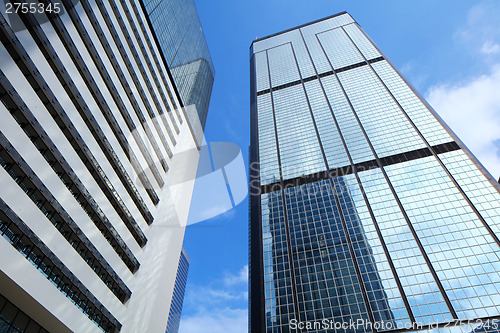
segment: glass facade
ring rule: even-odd
[[[178,333],[181,315],[187,279],[189,267],[189,259],[183,248],[180,255],[174,289],[167,324],[166,333]]]
[[[499,332],[500,302],[500,242],[498,237],[500,218],[499,185],[418,94],[413,90],[349,15],[345,12],[254,41],[251,50],[250,243],[249,332],[359,332],[433,330],[448,332]]]
[[[164,55],[179,94],[184,106],[195,104],[203,129],[205,126],[215,73],[212,61],[194,2],[194,0],[142,0]]]
[[[16,306],[10,302],[4,297],[0,294],[0,332],[8,332],[18,333],[20,332],[47,333],[49,332],[42,327],[34,320],[28,316]]]

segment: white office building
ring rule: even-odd
[[[64,0],[60,3],[38,2],[0,8],[0,235],[0,331],[19,332],[165,332],[182,245],[201,143],[201,126],[193,121],[197,108],[184,108],[152,29],[143,4],[139,1]],[[15,13],[26,9],[27,13],[20,15]]]

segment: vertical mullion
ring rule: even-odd
[[[271,74],[269,62],[269,57],[266,49],[266,55],[268,74],[269,85],[271,101],[273,119],[277,152],[278,164],[280,179],[280,184],[281,198],[282,200],[286,234],[287,240],[287,251],[290,269],[290,275],[292,291],[292,296],[294,304],[294,313],[298,321],[299,319],[297,292],[295,281],[295,270],[294,266],[290,236],[289,224],[287,211],[287,207],[285,199],[285,193],[283,181],[281,158],[279,144],[275,110],[274,103],[273,93],[271,79]]]
[[[329,172],[328,173],[327,171],[329,182],[332,187],[337,208],[346,239],[357,277],[367,313],[371,323],[375,323],[373,313],[368,298],[361,274],[350,234],[347,225],[335,184]],[[312,120],[317,138],[326,168],[329,171],[329,168],[327,160],[317,127],[305,86],[292,43],[290,43],[295,62],[297,67],[301,83]],[[372,331],[376,332],[375,327]]]
[[[320,78],[306,42],[300,29],[299,30],[300,34],[314,69],[317,78],[330,111],[340,138],[350,163],[352,170],[357,182],[368,210],[377,234],[383,248],[387,260],[397,285],[399,291],[411,322],[415,323],[415,318],[405,292],[403,288],[398,274],[396,270],[388,249],[372,209],[365,192],[357,171],[357,169],[353,161],[352,157],[345,141],[344,137],[324,88],[321,78]],[[318,40],[319,44],[319,40],[315,34],[315,36]],[[330,172],[328,172],[329,176]]]

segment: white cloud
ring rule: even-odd
[[[210,333],[233,332],[245,332],[248,330],[247,317],[247,309],[237,309],[225,308],[223,309],[218,309],[204,313],[200,313],[199,315],[183,319],[180,326],[180,333]]]
[[[478,76],[460,84],[447,84],[431,87],[427,93],[427,100],[454,131],[490,172],[496,177],[500,176],[500,157],[497,144],[500,140],[500,64],[492,67],[488,74]]]
[[[237,284],[245,283],[246,285],[248,282],[248,265],[246,265],[237,273],[239,274],[227,274],[225,278],[224,277],[224,282],[226,286],[231,286]]]
[[[500,46],[498,43],[494,43],[490,41],[488,41],[484,43],[480,51],[482,53],[487,55],[491,55],[500,53]]]
[[[204,285],[190,285],[186,296],[185,303],[196,311],[202,309],[227,305],[227,302],[234,301],[246,301],[248,296],[247,291],[247,284],[239,285],[238,288],[224,282],[222,286]]]
[[[476,4],[469,10],[465,24],[463,26],[455,35],[456,40],[460,43],[465,46],[465,49],[473,53],[478,53],[484,56],[488,56],[494,59],[499,59],[495,55],[500,55],[500,27],[498,24],[498,17],[500,17],[500,5],[498,1],[486,0]]]
[[[246,307],[248,299],[247,285],[248,283],[248,265],[244,265],[239,271],[232,273],[226,273],[223,278],[214,280],[205,285],[192,285],[188,286],[187,292],[184,303],[183,315],[181,316],[180,333],[203,333],[238,332],[244,332],[248,330],[247,309]]]

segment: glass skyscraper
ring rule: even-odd
[[[366,332],[438,329],[444,331],[471,332],[499,332],[500,300],[500,186],[431,108],[403,78],[348,13],[344,12],[320,20],[255,40],[250,47],[251,77],[250,217],[249,226],[250,241],[249,332]]]
[[[196,105],[202,128],[205,127],[214,78],[215,71],[197,11],[193,0],[142,0],[166,61],[170,69],[177,90],[184,105]]]
[[[189,259],[183,248],[179,260],[172,299],[168,317],[166,333],[177,333],[179,329],[180,322],[184,297],[186,286],[189,267]]]

